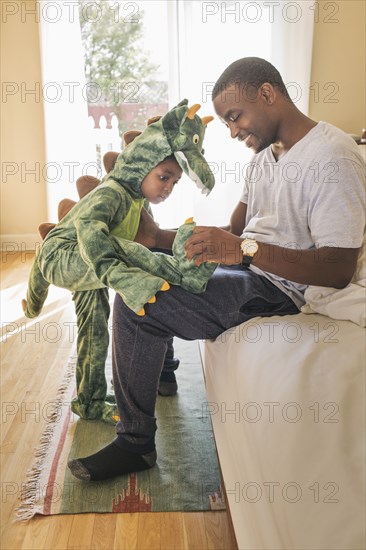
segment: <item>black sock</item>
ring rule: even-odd
[[[173,371],[166,371],[162,370],[160,377],[160,382],[176,383],[176,379],[175,372]]]
[[[128,451],[119,447],[113,442],[96,453],[88,457],[70,460],[68,466],[74,476],[79,479],[85,481],[99,481],[125,474],[139,471],[151,468],[156,463],[156,451],[144,454],[139,454]]]

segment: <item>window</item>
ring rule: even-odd
[[[150,117],[163,114],[169,109],[168,96],[168,65],[167,12],[166,1],[142,2],[120,2],[105,0],[94,2],[87,0],[79,0],[79,12],[88,94],[88,112],[90,123],[90,138],[96,153],[96,160],[100,165],[104,153],[109,150],[120,151],[123,147],[123,134],[130,130],[142,130]]]

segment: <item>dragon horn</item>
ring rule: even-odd
[[[202,117],[202,124],[205,126],[213,120],[214,120],[214,117],[212,116],[204,116],[206,117]]]
[[[201,107],[201,105],[199,104],[193,104],[189,109],[187,114],[187,118],[193,120],[194,118],[194,116]]]

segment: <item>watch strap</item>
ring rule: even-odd
[[[244,255],[242,261],[242,265],[246,267],[249,267],[253,259],[253,256]]]

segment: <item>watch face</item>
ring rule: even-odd
[[[246,239],[248,240],[244,240],[241,244],[241,248],[245,256],[249,256],[253,257],[258,250],[258,245],[256,241],[254,240]]]

